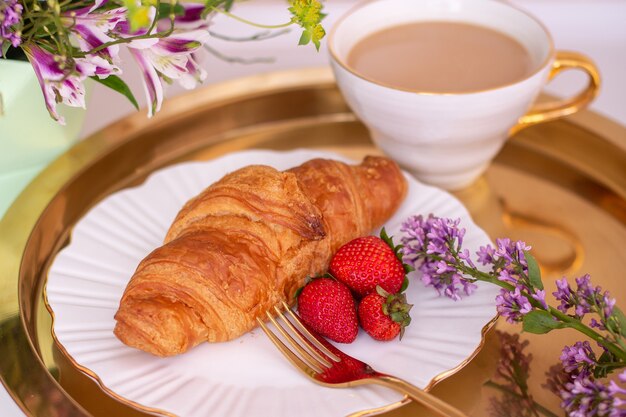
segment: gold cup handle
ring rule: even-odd
[[[511,129],[511,135],[522,129],[540,123],[552,120],[572,114],[584,108],[594,99],[598,92],[600,85],[600,75],[598,70],[594,63],[587,57],[578,53],[561,51],[557,53],[550,72],[548,80],[552,80],[556,76],[563,71],[569,69],[578,69],[587,73],[589,80],[587,86],[577,95],[571,98],[534,104],[526,115],[522,116],[518,121],[517,125]]]

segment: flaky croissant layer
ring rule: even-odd
[[[325,272],[332,255],[340,246],[354,238],[368,234],[392,215],[405,197],[407,186],[401,171],[393,161],[382,157],[366,157],[360,165],[352,166],[333,160],[315,159],[283,172],[261,165],[248,166],[227,175],[185,204],[170,227],[163,245],[152,252],[141,262],[125,290],[116,315],[115,335],[124,343],[159,356],[169,356],[182,353],[204,341],[217,342],[234,339],[251,330],[256,325],[256,319],[281,300],[290,301],[307,276],[313,276]]]

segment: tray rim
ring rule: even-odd
[[[30,234],[48,203],[74,175],[79,175],[82,169],[98,158],[103,151],[113,148],[150,124],[149,129],[157,129],[161,125],[175,119],[180,113],[189,114],[202,103],[203,110],[212,105],[216,106],[236,98],[251,97],[282,89],[315,87],[320,85],[335,84],[329,68],[306,68],[252,76],[214,85],[170,100],[164,107],[162,114],[149,121],[144,115],[135,113],[108,126],[76,145],[48,166],[20,195],[0,221],[0,231],[8,230],[8,235],[19,238],[9,250],[10,254],[17,255],[17,260],[9,257],[6,271],[20,273],[23,251],[29,244]],[[588,111],[567,118],[569,122],[587,129],[625,149],[622,143],[626,128],[602,116]],[[18,290],[17,297],[6,310],[1,312],[0,317],[12,316],[18,313],[22,331],[26,331],[23,313],[18,306],[21,295]],[[22,410],[29,416],[35,416],[26,410],[18,394],[8,388],[4,375],[0,375],[0,379],[8,392]],[[455,368],[436,382],[439,382],[455,373]],[[484,343],[484,334],[489,329],[483,329],[483,337],[477,353]],[[63,389],[53,377],[49,375],[60,390],[65,393]],[[22,219],[14,223],[10,220]],[[73,166],[68,166],[68,162],[72,162]],[[28,229],[23,228],[25,222]],[[39,364],[43,366],[43,362],[39,360]],[[65,396],[74,401],[70,396]]]

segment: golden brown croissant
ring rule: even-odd
[[[352,239],[369,233],[392,215],[406,195],[406,181],[395,163],[383,157],[366,157],[360,166],[351,166],[332,160],[315,159],[284,172],[265,166],[248,166],[225,176],[185,204],[168,231],[164,245],[151,253],[141,262],[125,290],[115,317],[117,323],[114,332],[126,344],[160,356],[179,354],[204,341],[215,342],[231,340],[254,328],[256,319],[281,300],[291,300],[305,278],[325,271],[332,255],[338,247]]]

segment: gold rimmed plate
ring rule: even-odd
[[[163,414],[191,417],[200,417],[213,414],[236,417],[255,416],[290,416],[296,413],[303,417],[326,415],[344,415],[367,408],[380,408],[402,400],[402,395],[384,388],[372,386],[355,388],[348,392],[315,385],[290,365],[262,333],[253,331],[231,342],[201,345],[182,355],[169,358],[160,358],[123,345],[113,334],[114,316],[127,283],[141,260],[162,242],[171,222],[185,202],[227,173],[246,165],[266,164],[283,171],[314,158],[325,158],[357,163],[338,154],[303,149],[283,152],[254,150],[232,153],[210,161],[181,163],[157,171],[141,185],[117,192],[97,204],[74,226],[70,244],[58,254],[51,265],[45,287],[46,301],[54,320],[53,334],[60,347],[77,367],[96,379],[106,392],[143,410],[164,410]],[[494,300],[497,290],[494,286],[480,285],[474,294],[461,302],[455,302],[424,286],[414,272],[406,296],[414,306],[411,312],[413,320],[401,341],[378,343],[362,332],[354,343],[337,347],[394,375],[401,376],[421,388],[429,387],[437,376],[456,368],[474,354],[481,342],[483,329],[495,316]],[[488,236],[472,222],[469,214],[458,200],[444,191],[420,183],[407,174],[408,195],[398,210],[385,224],[387,231],[398,239],[402,236],[400,228],[403,221],[415,214],[434,215],[460,219],[467,229],[465,245],[473,252],[490,243]]]

